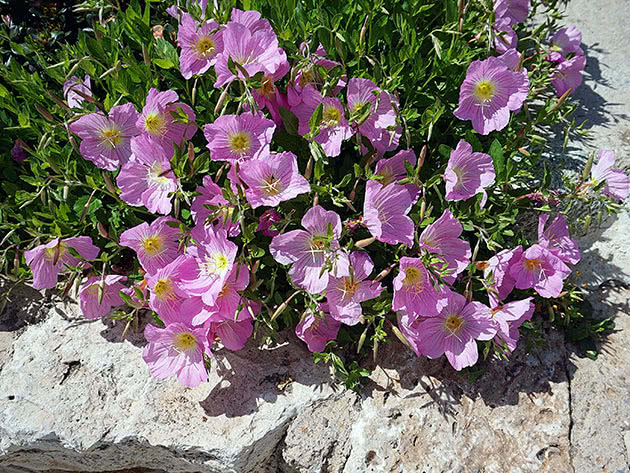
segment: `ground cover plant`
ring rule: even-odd
[[[107,3],[85,2],[92,24],[54,53],[16,42],[6,27],[2,34],[4,62],[0,69],[0,119],[5,131],[0,139],[3,148],[0,269],[18,282],[32,277],[32,287],[77,294],[86,318],[112,317],[133,331],[141,317],[151,314],[143,356],[151,373],[160,379],[174,375],[188,387],[205,381],[216,349],[240,350],[250,338],[268,345],[280,330],[292,329],[319,361],[330,362],[348,387],[356,389],[367,372],[361,362],[369,353],[377,363],[380,344],[403,342],[419,356],[446,357],[454,369],[474,374],[479,359],[509,358],[523,332],[531,342],[544,338],[543,323],[563,326],[574,339],[585,340],[610,327],[610,321],[590,324],[582,292],[571,277],[581,253],[571,233],[584,231],[598,215],[617,211],[630,190],[630,178],[616,168],[613,150],[595,150],[580,174],[568,175],[563,186],[551,189],[551,174],[544,158],[552,133],[580,133],[572,118],[572,92],[580,86],[585,62],[579,30],[561,25],[557,2],[447,0],[326,2],[303,0],[268,2]],[[546,19],[536,27],[531,20],[538,13]]]

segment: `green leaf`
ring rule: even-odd
[[[309,120],[309,129],[312,136],[316,136],[318,134],[319,130],[323,117],[323,103],[319,103],[316,108]]]
[[[489,153],[493,160],[493,164],[494,166],[497,179],[497,182],[503,182],[505,177],[505,159],[501,144],[496,138],[492,143],[490,147]]]
[[[170,69],[175,67],[175,64],[169,60],[165,59],[153,59],[153,62],[158,66],[163,69]]]
[[[299,122],[296,116],[289,110],[283,107],[279,107],[279,112],[281,116],[286,132],[291,135],[298,135]]]

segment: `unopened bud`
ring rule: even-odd
[[[98,223],[97,221],[97,226],[99,233],[102,237],[106,239],[110,239],[108,232],[105,226],[99,221]]]
[[[113,184],[108,174],[103,171],[101,171],[107,190],[115,196],[117,195],[116,187]]]
[[[477,262],[476,265],[475,264],[477,270],[484,271],[489,265],[487,261],[479,261],[481,262]]]
[[[38,104],[34,104],[36,109],[40,114],[44,118],[48,121],[55,124],[55,120],[51,114],[46,110]]]
[[[223,106],[224,103],[228,94],[228,88],[227,85],[221,94],[217,103],[214,109],[214,114],[215,116],[219,114],[219,112]]]
[[[373,243],[376,239],[375,237],[371,237],[371,238],[364,239],[357,242],[355,242],[355,247],[360,248],[364,248],[368,246]]]

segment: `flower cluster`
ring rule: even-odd
[[[208,379],[206,364],[217,343],[230,350],[242,349],[260,321],[270,326],[297,294],[306,301],[295,333],[314,352],[322,352],[339,332],[363,323],[379,309],[379,317],[390,316],[415,354],[432,358],[444,355],[457,371],[478,362],[478,341],[492,342],[506,353],[515,350],[521,325],[534,316],[535,300],[559,297],[581,253],[562,214],[539,213],[537,242],[527,247],[507,242],[500,251],[477,260],[480,238],[474,251],[465,232],[473,230],[466,209],[484,214],[503,191],[500,167],[471,130],[441,162],[432,157],[437,179],[429,186],[419,178],[427,156],[401,145],[404,124],[398,97],[366,78],[348,77],[344,64],[330,59],[323,47],[303,43],[292,65],[270,23],[257,12],[234,9],[228,22],[196,18],[175,6],[168,11],[178,21],[179,69],[185,79],[212,77],[224,100],[231,88],[244,91],[235,113],[215,112],[211,123],[199,123],[196,112],[173,90],[149,89],[142,111],[129,102],[91,113],[84,101],[93,100],[89,76],[82,83],[74,76],[64,87],[69,107],[85,113],[67,126],[80,140],[80,155],[104,171],[117,172],[113,194],[129,205],[157,217],[129,228],[112,240],[119,251],[136,252],[138,271],[113,274],[91,270],[100,252],[88,237],[57,239],[24,252],[33,273],[34,288],[54,288],[60,271],[90,272],[78,292],[85,317],[100,318],[119,306],[154,312],[155,323],[145,327],[146,346],[142,355],[155,378],[175,376],[186,386],[195,386]],[[530,0],[494,0],[497,56],[471,62],[461,86],[456,118],[472,121],[472,128],[481,136],[504,129],[528,99],[530,84],[513,28],[528,17]],[[361,154],[354,164],[356,182],[349,197],[337,197],[335,211],[318,200],[338,191],[334,186],[325,187],[313,175],[313,166],[343,162],[349,149]],[[549,59],[558,65],[552,81],[559,95],[577,85],[569,76],[570,62],[583,60],[578,35],[570,28],[554,34]],[[587,185],[609,197],[623,201],[630,191],[630,178],[614,166],[613,152],[602,151]],[[287,299],[257,294],[261,271],[277,280],[295,293]],[[195,177],[194,136],[203,143],[213,173]],[[483,270],[482,285],[474,294],[470,288],[475,270]],[[433,187],[442,207],[427,206],[427,194]],[[176,164],[187,149],[191,174]],[[295,139],[299,145],[289,150],[277,137]],[[345,205],[351,218],[343,222]],[[367,239],[353,240],[361,231]]]
[[[550,52],[547,58],[549,61],[555,64],[555,71],[552,77],[552,84],[556,92],[559,97],[563,95],[569,91],[574,92],[582,83],[582,73],[586,64],[586,59],[583,51],[580,46],[582,37],[581,32],[574,26],[561,29],[549,38],[550,46]]]

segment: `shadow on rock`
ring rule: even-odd
[[[105,327],[100,333],[103,338],[110,342],[117,343],[121,343],[127,341],[137,347],[144,347],[147,343],[144,334],[144,330],[147,325],[153,321],[148,311],[140,311],[137,324],[133,322],[129,323],[125,320],[113,320],[109,318],[104,318],[100,319]]]
[[[453,417],[460,411],[464,396],[474,401],[481,397],[487,406],[493,407],[519,404],[520,392],[534,397],[543,393],[553,395],[553,384],[565,382],[567,378],[567,358],[565,353],[563,334],[548,327],[545,331],[546,341],[542,347],[527,347],[524,339],[509,360],[496,360],[480,361],[473,371],[469,370],[458,372],[452,368],[445,357],[432,360],[419,356],[396,341],[384,349],[377,364],[370,367],[375,371],[365,389],[367,396],[373,396],[375,391],[384,392],[384,397],[395,396],[405,399],[418,398],[424,401],[419,404],[421,409],[431,406],[438,409],[444,418]]]
[[[16,283],[0,276],[0,327],[0,331],[9,332],[17,331],[28,325],[38,323],[46,317],[47,311],[52,305],[50,298],[43,295],[41,291],[36,290],[29,286],[23,283]],[[5,310],[1,310],[2,306]]]
[[[244,349],[235,352],[224,349],[216,351],[212,375],[221,378],[207,398],[200,403],[207,415],[212,417],[224,415],[230,418],[254,413],[261,402],[275,402],[278,396],[291,395],[296,384],[307,386],[314,391],[326,389],[333,381],[327,366],[313,363],[313,357],[293,333],[284,331],[275,345],[264,348],[258,348],[255,340],[250,340]]]

